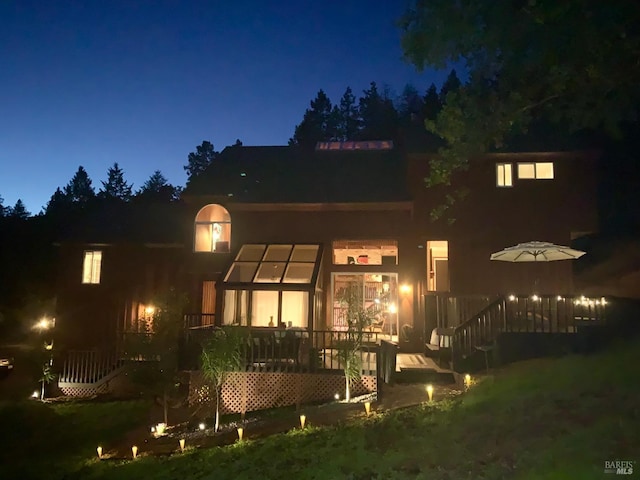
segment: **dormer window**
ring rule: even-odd
[[[554,179],[554,166],[552,162],[537,162],[535,163],[518,163],[517,166],[519,179]]]
[[[231,220],[228,211],[220,205],[215,204],[211,204],[202,208],[198,213],[195,220],[194,239],[194,252],[227,253],[230,251],[231,229]]]
[[[513,187],[512,164],[510,163],[498,163],[496,166],[496,185],[499,187]]]

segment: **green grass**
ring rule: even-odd
[[[47,404],[35,401],[21,401],[0,403],[0,479],[25,479],[36,478],[45,480],[63,478],[66,473],[80,468],[86,459],[95,454],[95,449],[98,444],[115,441],[127,431],[145,420],[149,409],[148,403],[142,401],[110,402],[73,402],[54,404]]]
[[[605,460],[640,460],[640,408],[638,383],[640,379],[640,340],[591,356],[529,361],[511,366],[475,386],[464,396],[431,405],[424,405],[366,419],[334,428],[311,428],[220,448],[202,449],[168,457],[143,457],[133,461],[96,461],[94,449],[95,441],[88,447],[85,463],[64,478],[71,479],[258,479],[282,478],[311,479],[534,479],[602,479]],[[88,428],[85,437],[97,433]]]

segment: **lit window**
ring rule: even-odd
[[[194,251],[199,252],[206,252],[227,253],[230,251],[231,229],[231,220],[228,211],[220,205],[213,204],[203,207],[198,213],[195,220]]]
[[[554,179],[554,168],[552,162],[538,162],[536,163],[518,163],[518,179]]]
[[[393,240],[343,240],[333,242],[333,264],[338,265],[397,265],[398,253],[397,241]]]
[[[513,187],[512,168],[512,163],[500,163],[496,165],[496,183],[498,187]]]
[[[84,254],[82,281],[83,284],[100,284],[102,251],[85,251]]]

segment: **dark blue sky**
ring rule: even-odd
[[[183,169],[188,154],[206,138],[219,150],[240,138],[245,145],[285,145],[318,89],[323,88],[335,103],[349,85],[358,97],[371,80],[400,92],[407,82],[424,92],[431,82],[442,83],[448,72],[419,72],[401,60],[400,33],[394,23],[408,5],[406,0],[279,1],[223,0],[202,1],[122,0],[51,1],[1,0],[0,7],[0,194],[8,206],[21,197],[33,214],[41,210],[57,187],[66,185],[80,164],[86,168],[97,191],[114,161],[125,170],[125,178],[137,188],[158,168],[174,184],[183,185],[186,179]]]

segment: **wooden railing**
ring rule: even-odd
[[[425,320],[428,332],[434,328],[453,328],[462,324],[487,306],[497,298],[497,296],[479,295],[457,295],[446,293],[429,293],[424,296]]]
[[[461,360],[470,356],[477,351],[478,347],[487,346],[494,343],[505,322],[505,298],[500,298],[495,300],[479,312],[472,316],[466,321],[454,329],[451,339],[451,348],[452,366],[454,370],[456,366]]]
[[[118,356],[115,349],[111,349],[106,351],[98,350],[72,351],[68,351],[58,378],[59,383],[88,384],[94,384],[100,381],[118,369],[123,365],[123,361]]]
[[[184,315],[184,328],[204,328],[213,327],[215,324],[215,314],[211,313],[190,313]]]
[[[342,344],[347,340],[353,339],[355,334],[351,332],[329,330],[281,329],[258,327],[233,327],[241,337],[241,356],[243,360],[243,369],[250,371],[309,372],[328,370],[341,370],[344,366],[343,358],[339,353]],[[187,330],[182,348],[184,354],[183,369],[194,370],[199,368],[200,351],[212,334],[214,329]],[[383,335],[376,332],[361,332],[360,347],[356,354],[360,364],[362,374],[376,374],[376,355]]]
[[[523,333],[576,333],[579,327],[590,325],[606,323],[606,300],[599,298],[589,298],[574,296],[536,295],[512,295],[506,298],[506,320],[504,328],[504,332]]]

